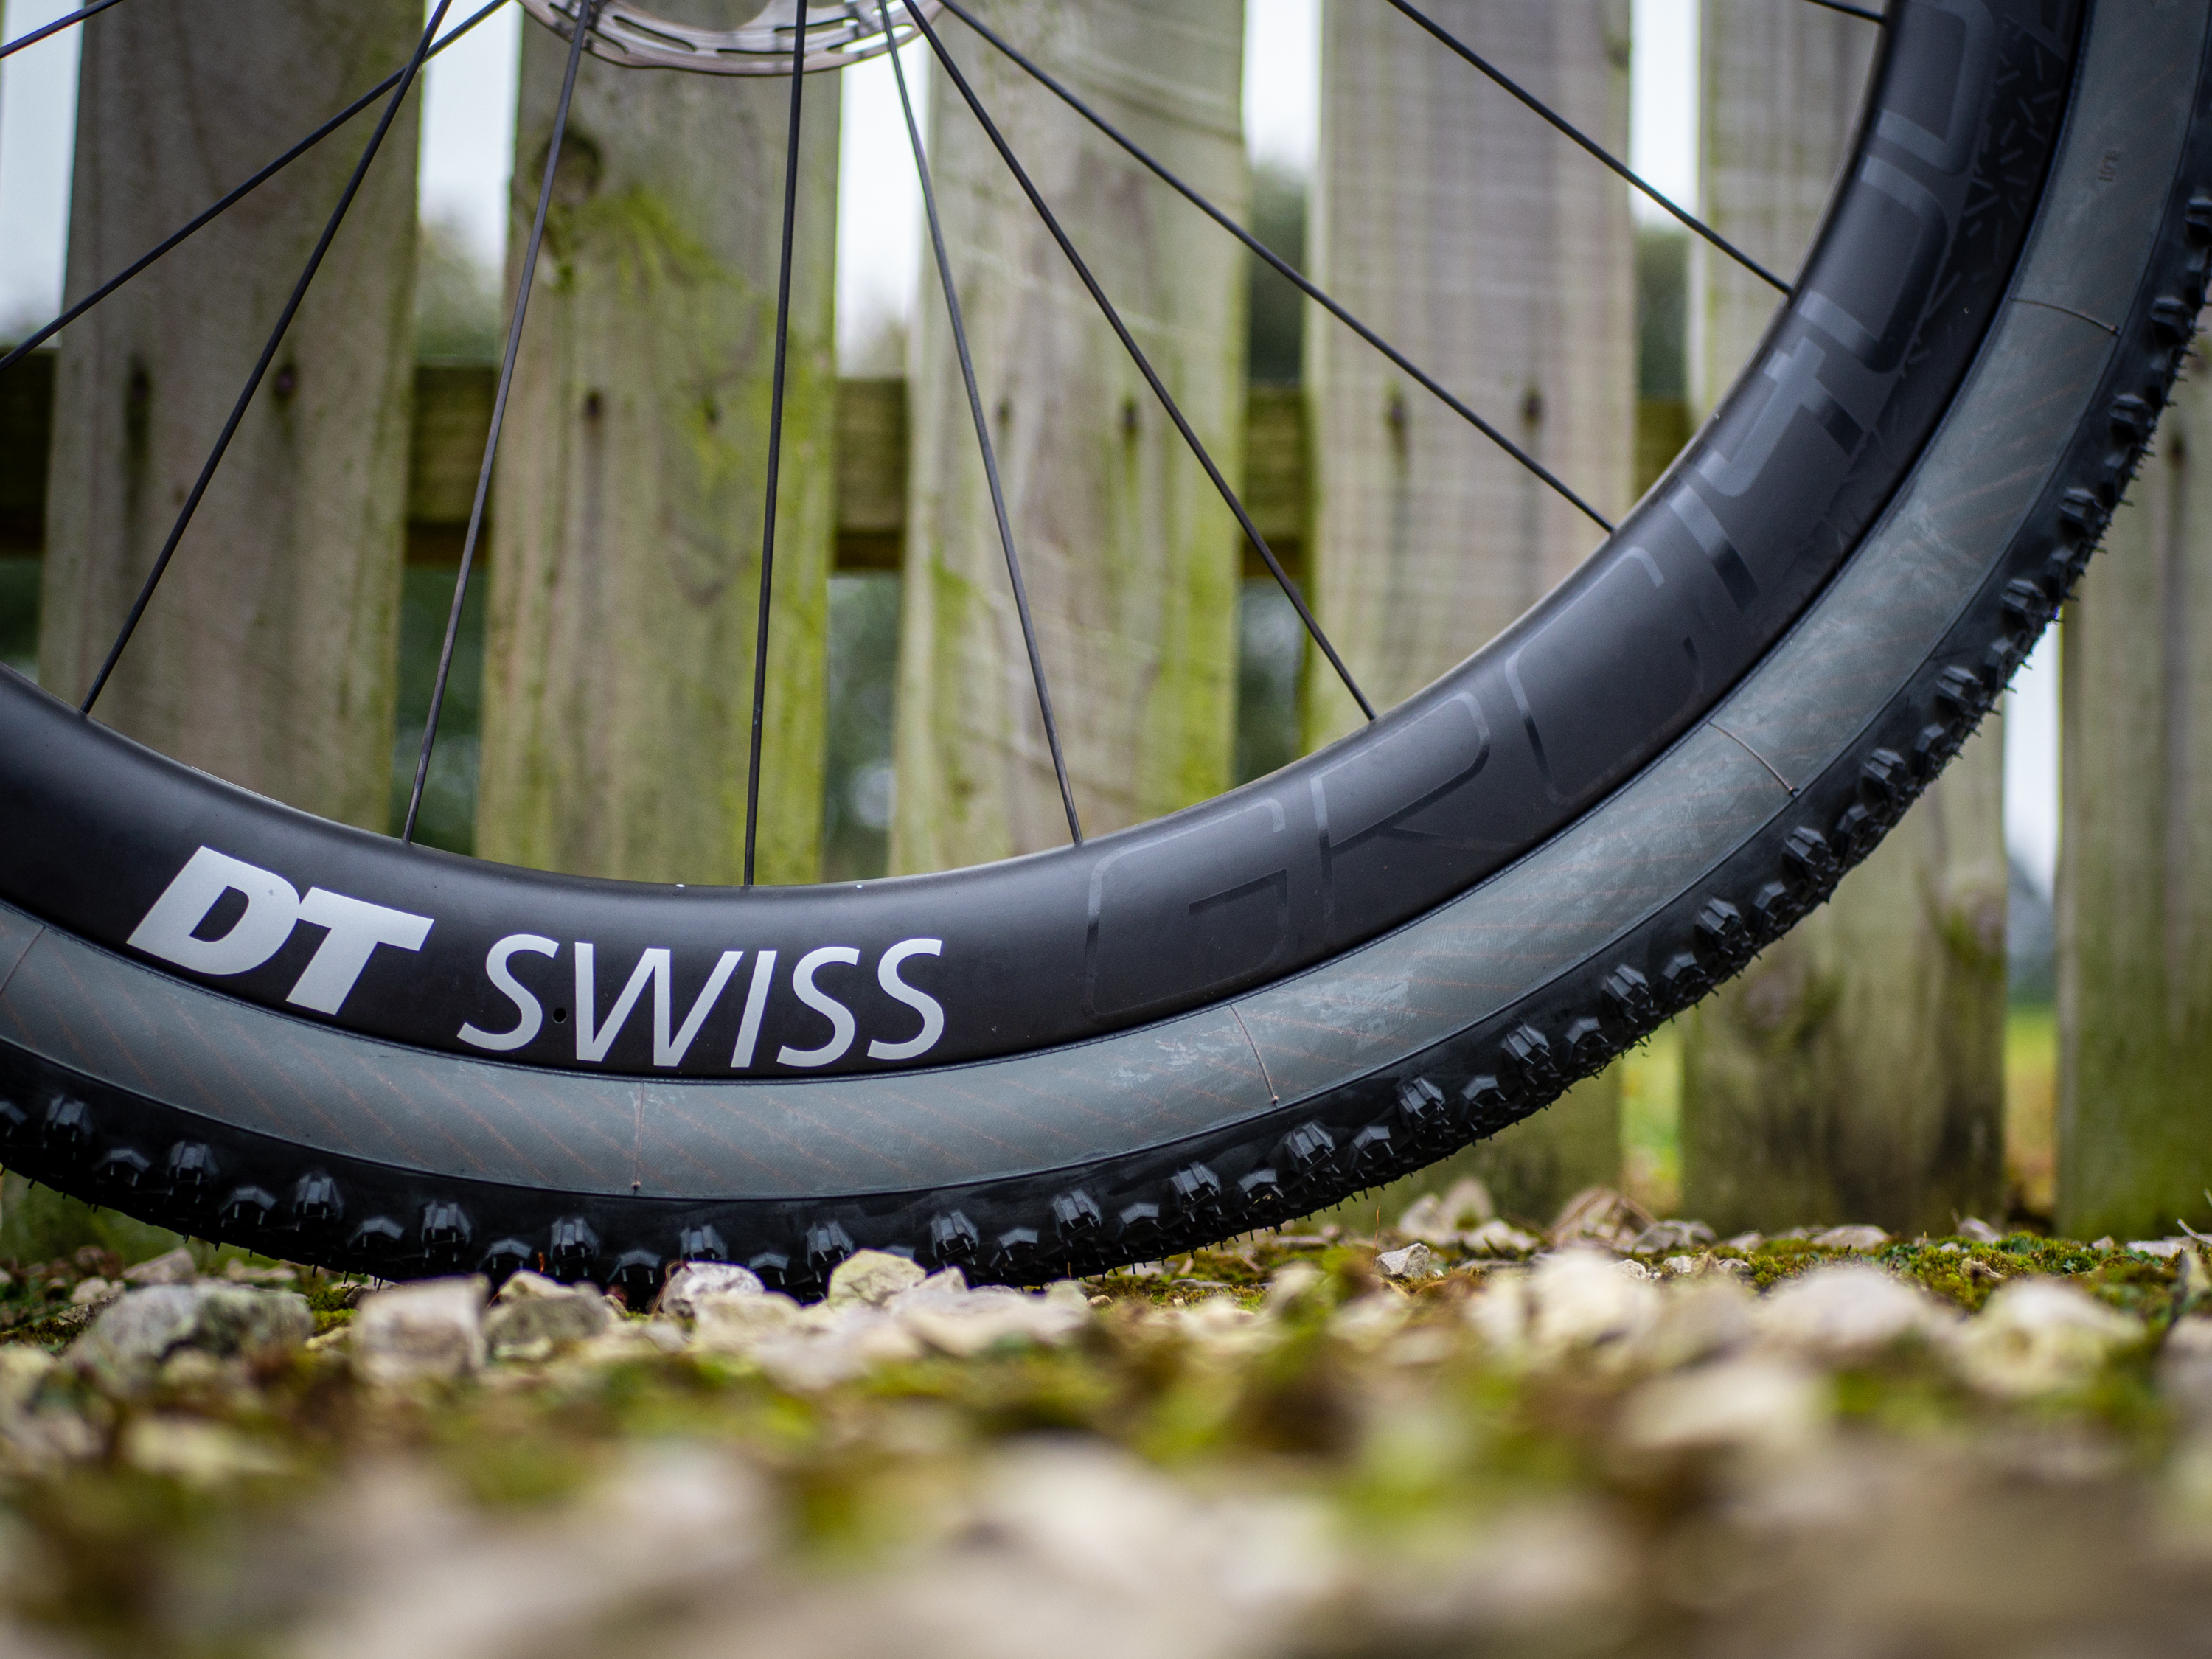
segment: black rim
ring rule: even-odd
[[[1005,865],[842,890],[669,890],[544,877],[415,851],[258,802],[89,726],[18,681],[0,688],[0,815],[9,840],[0,896],[62,933],[20,926],[0,1003],[16,1075],[9,1162],[71,1185],[115,1138],[195,1147],[274,1207],[243,1206],[319,1252],[423,1270],[502,1241],[595,1241],[576,1261],[603,1278],[628,1259],[735,1250],[801,1287],[854,1242],[892,1244],[1016,1278],[1133,1255],[1308,1209],[1522,1116],[1741,963],[1821,897],[1964,738],[2072,580],[2139,453],[2193,323],[2212,203],[2198,204],[2201,15],[2169,41],[2100,36],[2097,46],[2166,90],[2129,118],[2179,119],[2125,295],[2112,304],[2025,294],[2016,276],[2075,82],[2073,15],[1948,0],[1893,20],[1853,169],[1791,302],[1722,413],[1588,567],[1497,642],[1369,729],[1258,784],[1155,824]],[[542,1105],[626,1008],[588,1083],[635,1101],[632,1150],[471,1152],[467,1107],[449,1115],[447,1149],[398,1153],[285,1125],[283,1100],[213,1116],[185,1102],[210,1079],[101,1079],[97,1036],[64,1029],[99,975],[101,1006],[182,998],[152,1025],[235,1007],[238,1029],[381,1058],[397,1091],[471,1048],[450,1032],[537,1030],[486,1067],[511,1097]],[[1856,592],[1927,502],[1897,495],[1940,432],[1946,458],[1974,440],[1943,424],[1965,380],[2012,373],[2030,327],[2087,331],[2036,368],[2069,387],[2065,416],[2021,422],[2046,447],[2011,525],[1991,520],[1939,630],[1870,695],[1838,651],[1870,653],[1915,596]],[[1039,1067],[1095,1068],[1115,1042],[1175,1034],[1224,1079],[1214,1121],[1165,1109],[1170,1084],[1102,1127],[1107,1089],[1038,1085]],[[1441,1034],[1363,1060],[1340,1011],[1395,952]],[[807,1098],[862,1137],[890,1103],[934,1115],[914,1152],[857,1146],[828,1172],[775,1164]],[[167,962],[227,881],[259,896],[266,958],[220,976]],[[1557,962],[1498,969],[1479,937],[1456,945],[1459,986],[1437,992],[1440,940],[1476,908],[1535,902]],[[641,1149],[691,1107],[702,1171],[712,1142],[759,1168],[694,1195]],[[277,1189],[321,1171],[386,1224],[359,1237]],[[1589,897],[1593,847],[1645,890],[1624,913]],[[1969,501],[2001,477],[1971,457],[1913,483]],[[750,1092],[794,1115],[789,1132],[706,1121]],[[174,1181],[135,1204],[207,1217],[212,1188]],[[982,1139],[1034,1130],[1017,1155],[975,1154],[945,1122],[965,1110]],[[730,1055],[750,1024],[755,1084],[733,1083]],[[705,987],[717,994],[672,1060],[674,1032]],[[180,869],[205,889],[157,905]],[[486,977],[501,940],[514,994]],[[423,1206],[462,1214],[469,1243]]]

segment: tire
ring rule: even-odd
[[[1716,416],[1584,568],[1493,642],[1365,731],[1214,802],[1079,847],[951,873],[846,886],[740,892],[578,880],[461,860],[310,818],[159,757],[0,674],[0,1156],[40,1181],[192,1233],[390,1276],[529,1265],[642,1291],[676,1257],[723,1256],[805,1295],[854,1248],[884,1248],[1015,1282],[1098,1269],[1289,1218],[1421,1165],[1528,1115],[1729,975],[1822,899],[1958,750],[2073,584],[2139,460],[2193,331],[2212,238],[2212,0],[1905,0],[1893,9],[1851,161],[1798,288]]]

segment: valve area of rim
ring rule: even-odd
[[[666,19],[623,0],[603,0],[589,28],[585,49],[598,59],[629,67],[738,76],[788,76],[793,55],[793,33],[798,27],[798,0],[766,0],[749,20],[729,27],[710,28]],[[894,26],[886,35],[872,0],[808,0],[805,70],[809,72],[836,70],[903,45],[917,33],[902,0],[893,7]],[[586,0],[520,0],[526,14],[564,39],[569,39]],[[934,17],[939,0],[919,0],[922,14]]]

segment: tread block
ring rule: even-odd
[[[678,1234],[676,1255],[679,1261],[726,1261],[730,1259],[727,1247],[720,1231],[710,1224],[683,1228]]]
[[[44,1144],[47,1150],[66,1158],[82,1158],[89,1152],[94,1133],[90,1108],[82,1100],[69,1097],[58,1097],[50,1103],[45,1119]]]
[[[490,1279],[495,1287],[516,1273],[531,1267],[537,1258],[533,1247],[527,1241],[508,1236],[495,1241],[489,1246],[479,1260],[478,1270]]]
[[[1557,1088],[1563,1080],[1548,1038],[1533,1024],[1522,1024],[1506,1035],[1501,1054],[1501,1075],[1511,1075],[1526,1092],[1544,1093]]]
[[[1070,1246],[1095,1238],[1103,1230],[1103,1217],[1097,1200],[1086,1190],[1077,1188],[1054,1196],[1051,1204],[1055,1229],[1060,1242]]]
[[[117,1146],[110,1149],[99,1158],[94,1168],[93,1179],[101,1187],[112,1190],[133,1190],[143,1186],[152,1165],[144,1155],[128,1146]]]
[[[259,1186],[246,1185],[235,1188],[223,1200],[217,1212],[218,1224],[231,1231],[252,1232],[270,1225],[276,1218],[278,1205],[275,1195]]]
[[[929,1223],[929,1250],[933,1260],[942,1266],[974,1261],[981,1245],[979,1230],[963,1211],[956,1209],[933,1214]]]
[[[1610,1007],[1620,1020],[1632,1025],[1640,1024],[1656,1013],[1656,1005],[1650,984],[1644,974],[1626,963],[1617,965],[1607,973],[1601,988]]]
[[[419,1235],[425,1250],[448,1259],[455,1255],[471,1242],[474,1230],[470,1218],[462,1206],[450,1201],[432,1200],[423,1207]]]
[[[301,1176],[295,1185],[291,1206],[295,1218],[304,1224],[327,1224],[342,1218],[345,1208],[339,1187],[333,1178],[322,1172],[313,1172]]]

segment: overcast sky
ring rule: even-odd
[[[848,72],[844,89],[837,303],[841,350],[849,356],[887,323],[911,314],[921,258],[919,197],[889,62],[879,59]],[[0,332],[52,313],[60,295],[76,64],[76,30],[0,62]],[[429,65],[420,177],[425,216],[457,222],[483,260],[501,258],[520,13],[509,7]],[[1696,199],[1697,0],[1635,0],[1631,162],[1656,185],[1692,208]],[[1316,130],[1319,0],[1247,0],[1245,112],[1248,141],[1255,155],[1304,169],[1312,162]],[[2047,884],[2057,849],[2056,638],[2031,659],[2007,703],[2006,835],[2014,854]],[[75,0],[5,0],[5,36],[10,39],[71,9]],[[909,85],[927,97],[917,46],[908,48]]]

